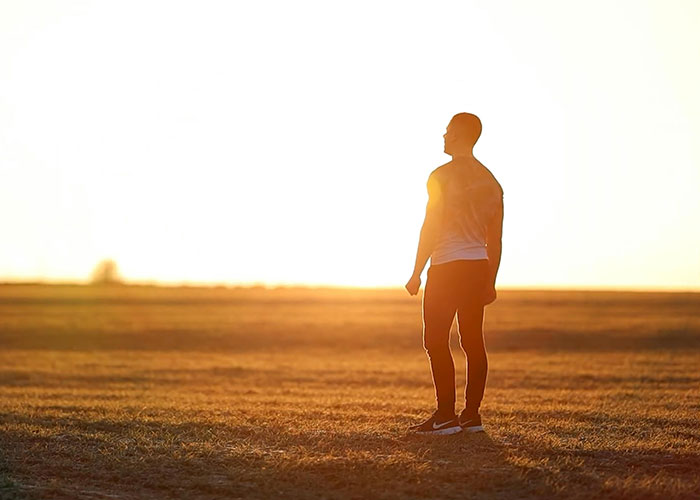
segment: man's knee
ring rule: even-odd
[[[425,330],[423,337],[423,346],[426,351],[429,355],[439,354],[440,352],[445,350],[449,350],[449,343],[448,336],[443,335],[439,334],[442,332],[436,332],[429,330]]]
[[[485,348],[483,338],[483,336],[480,331],[478,332],[471,332],[470,331],[471,335],[466,332],[460,332],[460,343],[463,350],[469,357],[470,354],[477,355],[485,355]]]

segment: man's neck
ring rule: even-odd
[[[476,163],[476,159],[474,157],[471,153],[467,155],[458,155],[460,156],[453,155],[452,158],[452,163],[459,165],[471,165],[475,163]]]

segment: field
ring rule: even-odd
[[[427,437],[408,435],[405,428],[432,413],[434,398],[429,368],[421,339],[420,299],[399,290],[352,290],[118,287],[0,285],[0,499],[262,498],[354,499],[453,498],[700,498],[700,294],[504,291],[486,313],[486,337],[490,369],[482,412],[486,434]],[[464,358],[453,335],[459,400],[464,381]]]

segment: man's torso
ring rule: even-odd
[[[471,162],[464,164],[450,162],[433,171],[430,176],[439,184],[442,206],[443,206],[440,232],[436,246],[431,256],[431,264],[435,265],[454,260],[473,260],[486,259],[486,237],[488,225],[494,218],[502,202],[502,188],[490,171],[475,159]]]

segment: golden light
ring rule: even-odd
[[[449,159],[442,152],[442,135],[450,117],[461,110],[478,114],[485,127],[475,155],[495,173],[505,190],[504,255],[499,281],[502,286],[700,288],[700,233],[690,230],[700,218],[698,134],[700,130],[700,77],[691,47],[698,47],[700,7],[692,2],[669,5],[542,4],[449,2],[428,10],[397,3],[361,3],[346,9],[320,2],[260,4],[215,2],[188,5],[165,2],[73,2],[30,4],[17,2],[5,7],[0,17],[1,149],[0,220],[3,230],[0,264],[1,279],[85,280],[96,262],[108,256],[116,259],[126,279],[134,281],[402,286],[411,271],[426,197],[425,182],[430,171]]]

